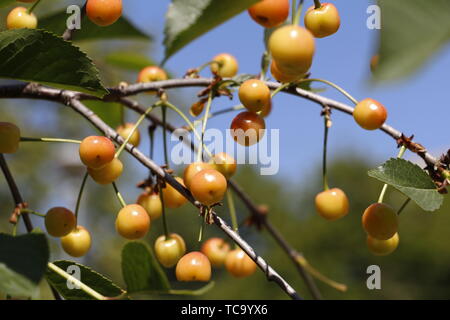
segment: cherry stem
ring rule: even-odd
[[[400,214],[405,208],[409,203],[411,199],[408,197],[404,202],[397,212],[397,215],[401,215]]]
[[[154,134],[156,127],[153,125],[149,125],[148,129],[150,148],[149,153],[150,159],[153,159],[154,153]],[[153,173],[151,169],[149,169],[149,179],[151,179],[153,175]]]
[[[15,236],[17,235],[17,230],[20,218],[20,215],[17,219],[17,221],[13,226],[12,235]]]
[[[82,183],[80,187],[79,193],[77,199],[75,211],[75,217],[77,222],[76,224],[77,226],[78,220],[78,214],[81,201],[82,196],[84,189],[88,176],[88,172],[86,172],[83,178]]]
[[[165,240],[166,240],[170,239],[170,235],[168,230],[168,226],[166,217],[166,213],[164,201],[163,192],[163,188],[160,187],[159,189],[159,193],[160,199],[162,206],[162,216],[163,228],[165,236]]]
[[[209,116],[211,106],[212,102],[212,91],[210,91],[208,97],[207,103],[204,116],[203,119],[203,124],[201,134],[201,141],[200,145],[198,149],[197,158],[197,162],[199,162],[202,160],[203,156],[204,142],[203,142],[206,129],[207,123]]]
[[[122,207],[123,208],[127,206],[127,205],[122,196],[120,192],[117,187],[116,183],[114,181],[112,184],[115,191],[115,193]]]
[[[202,221],[200,227],[198,239],[198,242],[201,242],[203,238],[204,228],[205,226],[206,212],[205,215],[202,219]]]
[[[166,114],[167,108],[166,110],[166,105],[163,105],[162,108],[162,116],[163,130],[162,135],[163,133],[163,141],[164,157],[164,161],[167,168],[170,168],[169,160],[168,156],[167,145],[167,141],[166,126],[167,128]]]
[[[230,112],[236,111],[244,109],[244,105],[240,104],[232,107],[221,110],[215,112],[209,113],[208,118],[210,119],[219,115],[224,114]],[[195,120],[193,123],[194,126],[196,126],[200,123],[201,123],[203,119],[199,119],[201,120]]]
[[[320,7],[322,6],[319,0],[314,0],[315,8],[316,9],[322,8]]]
[[[23,213],[27,213],[35,215],[41,217],[45,218],[46,216],[46,215],[33,210],[27,209],[21,209],[20,212]]]
[[[293,15],[295,11],[295,16],[293,16],[292,24],[294,25],[298,25],[300,20],[304,0],[300,0],[298,7],[295,10],[295,7],[293,7],[292,11]]]
[[[41,1],[42,0],[39,0],[35,2],[28,10],[28,14],[31,14],[36,7]]]
[[[388,187],[388,184],[384,184],[378,200],[378,203],[383,203],[383,201],[386,191]],[[402,145],[397,156],[397,158],[402,158],[404,154],[407,149],[404,145]]]
[[[328,141],[329,123],[330,120],[327,112],[326,111],[323,117],[324,117],[324,130],[323,151],[323,186],[324,190],[328,190],[329,188],[327,177],[327,145]]]
[[[270,63],[271,58],[267,50],[265,50],[261,58],[261,66],[260,79],[261,81],[265,81],[266,80],[266,76]]]
[[[326,84],[334,88],[340,92],[356,105],[358,104],[358,101],[346,91],[344,89],[330,81],[322,79],[308,78],[310,79],[302,79],[298,81],[297,82],[297,83],[314,82],[321,82]]]
[[[215,61],[213,60],[211,61],[210,61],[201,65],[201,66],[195,69],[197,74],[198,73],[201,72],[203,69],[210,65],[214,64],[218,64],[220,68],[221,64],[222,65],[219,61]]]
[[[235,206],[234,201],[232,194],[230,190],[227,190],[226,193],[229,210],[232,226],[233,231],[235,231],[238,235],[239,233],[239,226],[237,218]],[[238,247],[236,243],[236,248]]]
[[[79,140],[70,139],[54,138],[45,138],[47,137],[41,138],[23,137],[21,137],[20,140],[22,142],[49,142],[68,143],[81,144],[81,141]]]

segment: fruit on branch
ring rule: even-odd
[[[276,61],[272,61],[270,69],[272,76],[278,81],[282,83],[287,83],[295,81],[301,79],[303,76],[303,74],[291,74],[283,72],[280,71],[276,63]]]
[[[399,238],[398,233],[395,233],[394,236],[386,240],[379,240],[370,236],[369,234],[367,237],[367,245],[370,252],[375,255],[380,256],[388,255],[394,251],[395,251],[398,246],[399,242]]]
[[[280,71],[288,70],[293,74],[303,74],[308,71],[312,64],[315,48],[315,40],[312,34],[305,28],[295,25],[288,25],[279,28],[273,32],[269,38],[268,45],[269,50],[277,66]]]
[[[283,23],[287,18],[289,14],[289,10],[290,6],[289,4],[289,0],[262,0],[249,8],[248,11],[249,14],[253,20],[262,26],[266,28],[272,28],[277,26]]]
[[[103,136],[89,136],[84,139],[81,143],[79,149],[79,153],[81,161],[88,167],[91,168],[98,169],[104,166],[110,162],[114,159],[115,152],[115,148],[113,143],[107,138]]]
[[[201,248],[201,252],[205,254],[208,258],[211,263],[214,267],[221,267],[224,263],[227,256],[230,250],[230,246],[224,239],[220,238],[211,238],[204,242]]]
[[[178,208],[185,204],[188,200],[179,192],[177,190],[167,183],[166,182],[166,186],[162,189],[164,205],[165,207],[174,209]],[[175,180],[182,185],[185,186],[183,179],[179,177],[175,177]]]
[[[365,99],[360,101],[356,106],[353,113],[353,116],[356,122],[363,128],[367,130],[374,130],[378,129],[383,125],[387,118],[387,111],[385,107],[379,102],[375,100],[370,98]]]
[[[239,278],[249,276],[253,274],[256,271],[257,265],[240,247],[229,252],[225,260],[225,266],[228,272],[235,277]]]
[[[133,129],[135,125],[134,123],[126,123],[124,124],[119,126],[116,130],[123,139],[127,139],[127,138]],[[131,136],[128,142],[137,148],[140,142],[140,133],[138,129],[136,129],[134,133]]]
[[[236,142],[244,146],[250,146],[260,141],[265,133],[265,122],[263,118],[257,114],[250,112],[246,111],[238,114],[233,120],[230,127],[231,131],[230,131],[233,138]]]
[[[91,246],[91,236],[88,230],[82,226],[79,225],[68,234],[60,239],[64,251],[68,254],[73,257],[80,257],[85,255],[89,250]]]
[[[211,264],[207,257],[202,253],[197,251],[193,251],[183,256],[178,262],[176,266],[176,277],[178,281],[201,281],[206,282],[210,280],[211,276]]]
[[[398,217],[395,211],[389,206],[385,204],[381,203],[374,203],[367,208],[364,212],[362,218],[362,223],[365,230],[370,236],[376,239],[381,240],[386,240],[392,238],[398,230]]]
[[[142,206],[135,204],[130,204],[121,209],[118,214],[115,224],[117,232],[123,237],[127,239],[132,240],[138,239],[144,237],[147,233],[150,227],[151,223],[150,218],[148,214]]]
[[[311,6],[306,12],[304,18],[304,23],[306,28],[317,38],[321,38],[329,36],[337,32],[340,26],[340,18],[339,13],[337,9],[333,4],[329,3],[322,3],[321,7],[316,9],[315,6]]]
[[[76,218],[73,212],[63,207],[55,207],[50,209],[47,213],[45,217],[45,226],[47,231],[51,236],[58,237],[62,237],[67,235],[76,228]]]
[[[99,26],[108,26],[114,23],[121,17],[122,13],[122,0],[88,0],[86,4],[86,13],[90,20],[95,24]]]
[[[156,66],[149,66],[144,68],[139,72],[137,82],[142,83],[159,81],[163,81],[168,79],[168,76],[166,72],[162,69]],[[150,91],[147,93],[152,94],[156,94],[156,91]]]
[[[213,168],[211,164],[203,162],[194,162],[190,164],[184,169],[183,180],[186,187],[186,188],[190,189],[191,182],[194,176],[202,170],[211,169]]]
[[[238,71],[238,63],[236,59],[233,55],[227,53],[224,53],[217,55],[211,60],[216,62],[218,63],[211,63],[210,68],[212,72],[220,76],[221,77],[232,77],[236,75]]]
[[[343,217],[347,215],[349,210],[349,201],[345,193],[341,189],[337,188],[334,188],[323,191],[316,195],[315,200],[315,205],[317,213],[324,218],[328,220],[335,220]]]
[[[272,102],[273,104],[272,99],[269,104],[262,109],[258,114],[260,117],[264,118],[266,117],[271,113],[272,109]]]
[[[270,90],[264,82],[260,80],[256,79],[249,79],[242,83],[240,87],[238,92],[239,98],[242,104],[246,107],[248,111],[253,112],[258,112],[262,110],[266,106],[270,104],[271,96]]]
[[[119,178],[123,171],[123,164],[119,159],[115,158],[113,160],[102,167],[97,169],[91,168],[87,169],[89,174],[96,183],[104,185],[109,184],[115,181]]]
[[[154,247],[156,256],[158,260],[164,267],[169,268],[175,266],[180,259],[186,252],[186,246],[184,241],[182,237],[175,233],[171,233],[168,239],[163,235],[157,238]]]
[[[211,206],[220,202],[223,198],[227,189],[227,180],[219,171],[211,169],[207,169],[201,171],[194,176],[191,181],[190,190],[194,198],[202,204],[206,206]]]
[[[22,29],[20,28],[36,29],[38,22],[36,16],[32,13],[28,13],[27,8],[21,7],[17,7],[10,11],[6,19],[6,23],[7,29]]]
[[[224,177],[228,179],[232,177],[235,173],[237,168],[236,160],[231,156],[224,152],[222,152],[215,155],[211,158],[209,162],[212,166],[212,168],[220,172]]]
[[[138,198],[136,202],[144,208],[149,215],[151,220],[152,220],[156,219],[160,217],[162,213],[162,205],[161,201],[160,196],[159,194],[154,192],[150,193],[144,192]]]
[[[20,141],[20,130],[15,124],[7,122],[0,122],[0,153],[8,154],[11,153],[15,153],[18,149]]]

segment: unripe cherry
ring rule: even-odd
[[[158,237],[155,243],[154,247],[156,256],[158,260],[164,267],[169,268],[174,266],[186,252],[186,246],[184,241],[182,237],[175,233],[171,233],[169,238],[167,240],[165,235]]]
[[[128,139],[127,138],[133,129],[135,125],[134,123],[126,123],[124,124],[119,126],[116,130],[119,135],[124,139]],[[138,147],[140,143],[140,133],[138,129],[137,128],[131,136],[128,142],[133,145],[133,146]]]
[[[115,181],[119,178],[123,171],[123,164],[119,159],[115,158],[113,160],[102,167],[97,169],[91,168],[88,167],[88,172],[94,181],[100,184],[104,185],[109,184]]]
[[[79,149],[79,154],[81,160],[87,167],[97,169],[103,167],[114,159],[115,152],[115,148],[113,143],[107,138],[103,136],[89,136],[84,139],[81,143]]]
[[[136,202],[144,208],[149,215],[151,219],[151,221],[156,219],[159,218],[162,214],[162,205],[160,197],[161,196],[157,193],[151,193],[149,194],[145,192],[140,195],[139,196]]]
[[[385,107],[379,102],[375,100],[370,98],[365,99],[360,101],[356,106],[353,113],[353,116],[356,122],[363,128],[367,130],[374,130],[378,129],[383,125],[387,118],[387,111]]]
[[[51,236],[56,237],[62,237],[67,235],[76,228],[76,218],[73,212],[63,207],[55,207],[48,210],[48,211],[45,217],[45,226],[47,231]]]
[[[317,213],[324,218],[328,220],[335,220],[343,217],[348,214],[349,208],[349,202],[347,197],[345,193],[341,189],[337,188],[332,188],[319,193],[315,199],[315,204]]]
[[[115,224],[117,232],[123,237],[127,239],[133,240],[138,239],[144,237],[147,233],[150,227],[151,223],[150,218],[148,214],[142,206],[136,204],[132,204],[126,206],[119,211]]]
[[[63,250],[68,254],[73,257],[79,257],[83,256],[88,252],[91,247],[91,236],[88,230],[82,226],[78,226],[68,234],[60,239]]]
[[[211,276],[211,264],[207,257],[203,253],[196,251],[187,254],[182,257],[178,262],[176,268],[176,277],[178,281],[201,281],[206,282],[210,280]]]
[[[233,55],[227,53],[224,53],[217,55],[211,60],[219,63],[212,63],[210,66],[211,72],[215,73],[221,77],[233,77],[237,74],[238,70],[238,63],[236,59]]]
[[[340,26],[340,17],[337,8],[333,4],[329,3],[322,3],[321,7],[316,9],[315,6],[310,7],[305,13],[304,22],[306,28],[317,38],[321,38],[332,35],[337,32]]]
[[[225,266],[228,272],[235,277],[239,278],[249,276],[253,274],[256,270],[257,266],[256,264],[242,249],[238,248],[231,251],[228,254],[225,261]]]
[[[398,217],[395,211],[389,206],[385,204],[381,203],[374,203],[367,208],[364,212],[362,218],[362,223],[365,230],[370,236],[376,239],[381,240],[386,240],[394,236],[398,229]]]
[[[271,95],[270,90],[264,82],[260,80],[256,79],[249,79],[242,83],[239,89],[238,93],[241,103],[245,106],[248,111],[253,112],[258,112],[271,103]]]
[[[23,7],[17,7],[10,11],[6,19],[6,26],[8,30],[26,28],[30,29],[36,29],[38,22],[36,16],[32,13],[28,13],[27,9]]]
[[[224,177],[228,179],[232,177],[235,173],[237,169],[237,167],[236,160],[225,152],[222,152],[215,155],[210,159],[209,163],[211,164],[212,168],[218,171],[224,175]]]
[[[398,233],[395,233],[394,236],[386,240],[379,240],[370,236],[369,234],[367,237],[367,245],[370,252],[375,255],[379,256],[383,256],[388,255],[393,252],[395,251],[398,246],[399,242],[399,238]]]

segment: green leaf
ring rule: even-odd
[[[19,80],[35,82],[60,88],[90,93],[100,97],[104,95],[108,92],[102,85],[98,77],[98,71],[90,59],[79,48],[47,31],[41,30],[20,29],[0,32],[0,78],[7,78]]]
[[[368,171],[368,175],[381,181],[395,188],[415,202],[425,211],[433,211],[439,208],[443,202],[443,196],[437,192],[435,184],[426,172],[417,165],[404,159],[393,158],[376,168]]]
[[[200,296],[205,294],[215,287],[215,283],[216,282],[212,281],[197,289],[192,290],[184,289],[172,289],[167,292],[167,291],[162,292],[150,291],[135,292],[130,296],[134,299],[146,299],[154,297],[158,295],[162,295],[185,296]]]
[[[154,61],[146,56],[135,52],[122,52],[118,51],[120,52],[115,52],[110,54],[105,57],[105,61],[111,65],[124,69],[134,71],[139,71],[147,66],[156,65]]]
[[[149,291],[166,292],[170,290],[170,285],[166,275],[156,259],[151,249],[141,242],[129,242],[124,247],[122,251],[122,271],[123,277],[127,285],[127,292],[131,293],[143,291]]]
[[[52,262],[54,264],[68,273],[77,278],[83,283],[102,295],[108,297],[116,297],[122,294],[125,291],[115,284],[109,279],[97,272],[84,265],[71,261],[63,260]],[[46,277],[49,283],[67,300],[93,300],[93,298],[82,290],[74,288],[73,289],[69,289],[66,279],[58,274],[47,268]],[[77,266],[80,272],[78,275],[73,271],[68,269],[72,265],[75,271]]]
[[[11,5],[17,1],[14,0],[0,0],[0,8],[3,7],[5,7]]]
[[[243,11],[259,0],[228,0],[224,1],[212,0],[173,0],[169,7],[166,17],[165,29],[164,31],[165,35],[164,44],[166,48],[164,62],[171,56],[189,43],[210,30],[224,22]]]
[[[0,291],[5,292],[14,296],[32,296],[36,293],[38,284],[44,274],[49,257],[49,250],[47,240],[44,234],[34,233],[30,233],[14,237],[6,234],[0,234]]]
[[[378,81],[394,80],[403,77],[409,76],[420,67],[450,40],[450,1],[446,0],[436,0],[432,1],[416,0],[379,0],[378,2],[381,8],[381,38],[379,51],[380,59],[379,63],[374,73],[374,79]]]
[[[122,17],[113,24],[107,27],[100,27],[91,22],[86,15],[81,21],[81,29],[77,30],[73,33],[72,41],[85,41],[107,39],[133,39],[150,41],[152,38],[138,29],[126,18]],[[63,34],[67,27],[66,22],[70,15],[64,10],[45,17],[39,20],[39,28],[45,29],[53,32],[57,34]]]
[[[122,106],[118,103],[98,101],[96,100],[87,100],[83,103],[90,109],[112,128],[115,128],[121,124],[121,110]]]

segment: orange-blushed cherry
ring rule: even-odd
[[[87,169],[89,174],[96,183],[104,185],[109,184],[115,181],[119,178],[123,171],[123,165],[121,161],[117,158],[113,158],[113,160],[102,167],[97,169],[91,168]]]
[[[134,123],[126,123],[124,124],[119,126],[116,130],[123,139],[126,139],[129,135],[133,129],[135,125]],[[138,129],[136,129],[129,139],[129,143],[135,146],[136,147],[139,145],[140,141],[140,133]]]
[[[184,241],[182,237],[175,233],[170,233],[168,240],[165,235],[158,237],[155,243],[154,247],[156,256],[158,260],[164,267],[169,268],[175,266],[180,259],[186,252],[186,246]]]
[[[238,248],[233,250],[229,252],[225,260],[225,266],[228,272],[235,277],[239,278],[244,277],[250,276],[256,271],[257,265],[242,249]]]
[[[185,204],[188,200],[180,193],[168,183],[166,183],[166,185],[162,190],[163,194],[164,206],[168,208],[172,208],[173,209],[178,208]],[[182,185],[185,186],[183,179],[180,177],[175,177],[175,180]]]
[[[0,122],[0,153],[8,154],[11,153],[15,153],[18,149],[20,141],[20,134],[21,136],[20,130],[15,124],[7,122]]]
[[[58,237],[62,237],[67,235],[76,228],[76,218],[73,212],[66,208],[62,207],[54,207],[54,208],[49,209],[45,217],[45,226],[47,231],[51,236]]]
[[[213,168],[211,164],[203,162],[194,162],[190,164],[184,169],[183,178],[183,180],[186,187],[186,188],[190,189],[191,182],[194,176],[201,171],[204,170]]]
[[[87,167],[96,169],[100,168],[104,166],[113,160],[115,155],[115,148],[113,143],[107,138],[103,136],[89,136],[84,139],[81,143],[79,149],[79,155],[81,160]]]
[[[216,170],[223,174],[225,178],[229,179],[230,178],[234,175],[237,169],[237,166],[236,161],[233,157],[228,154],[224,152],[223,152],[216,154],[211,158],[209,162],[215,170]]]
[[[206,282],[210,280],[211,276],[211,264],[208,258],[202,253],[197,251],[193,251],[183,256],[178,262],[176,266],[176,277],[178,281],[199,281]]]
[[[324,218],[328,220],[335,220],[343,217],[347,215],[349,210],[349,201],[345,193],[341,189],[337,188],[333,188],[323,191],[316,195],[315,200],[315,205],[317,213]]]
[[[367,245],[370,252],[375,255],[379,256],[383,256],[388,255],[395,251],[398,246],[399,242],[399,237],[398,233],[395,233],[394,236],[386,240],[379,240],[370,236],[369,234],[367,237]]]
[[[270,115],[270,114],[272,110],[273,101],[271,100],[269,104],[265,106],[264,107],[258,114],[260,117],[265,118],[269,115]]]
[[[370,98],[366,98],[366,99],[359,101],[354,110],[353,115],[356,122],[363,128],[367,130],[374,130],[378,129],[383,125],[387,118],[387,111],[385,107],[379,102],[375,100]]]
[[[161,201],[160,196],[159,194],[154,192],[150,193],[145,192],[140,195],[139,196],[137,200],[137,204],[141,205],[146,211],[149,214],[151,221],[160,217],[162,213],[162,205]]]
[[[240,113],[233,119],[230,127],[232,136],[236,142],[244,146],[250,146],[257,143],[264,136],[265,132],[265,122],[263,118],[257,114],[251,112],[245,111]]]
[[[315,9],[315,6],[310,7],[306,12],[304,18],[304,23],[306,28],[317,38],[321,38],[329,36],[337,32],[340,26],[340,18],[339,13],[337,9],[333,4],[329,3],[322,3],[320,8]]]
[[[222,77],[232,77],[236,75],[238,71],[238,63],[236,59],[233,55],[227,53],[224,53],[217,55],[211,60],[216,62],[218,63],[211,63],[210,68],[212,72]]]
[[[290,6],[289,4],[289,0],[262,0],[251,6],[248,10],[249,14],[253,20],[262,26],[266,28],[272,28],[277,26],[283,23],[287,18],[289,14],[289,10]]]
[[[201,252],[207,256],[211,263],[215,267],[219,267],[223,265],[228,254],[230,250],[230,246],[224,239],[215,237],[216,238],[211,238],[204,242],[201,248]]]
[[[276,63],[276,61],[272,61],[270,69],[272,76],[278,81],[283,83],[287,83],[295,81],[300,79],[305,75],[301,74],[291,74],[284,72],[280,71]]]
[[[194,176],[191,182],[190,190],[194,198],[201,203],[206,206],[211,206],[222,201],[223,198],[227,189],[227,181],[225,177],[218,171],[213,169],[207,169],[199,172]]]
[[[238,93],[239,98],[241,102],[246,108],[249,112],[258,112],[262,110],[266,105],[270,104],[271,96],[270,90],[266,84],[262,81],[257,79],[250,79],[243,82],[240,87]]]
[[[20,28],[36,29],[38,21],[34,13],[28,13],[27,8],[21,7],[17,7],[12,10],[8,13],[6,20],[6,25],[7,29],[22,29]]]
[[[280,70],[289,70],[294,74],[303,74],[308,71],[312,64],[313,58],[315,51],[315,40],[311,32],[304,28],[296,25],[288,25],[279,28],[273,32],[269,38],[268,46],[269,50],[279,69]]]
[[[65,236],[60,238],[63,249],[66,253],[73,257],[80,257],[85,255],[89,250],[91,246],[91,236],[88,230],[82,226],[78,225],[77,227],[73,229],[70,233]]]
[[[151,223],[150,218],[148,214],[142,206],[135,204],[130,204],[121,209],[118,214],[115,224],[117,232],[123,237],[127,239],[133,240],[142,238],[146,235],[150,227]]]
[[[90,20],[94,23],[99,26],[108,26],[114,23],[121,17],[122,13],[122,0],[88,0],[86,4],[86,13]]]
[[[363,227],[370,237],[380,240],[386,240],[392,238],[398,230],[398,216],[394,210],[388,205],[381,203],[374,203],[367,208],[364,212],[362,217],[362,221]]]
[[[167,80],[168,76],[166,72],[161,68],[157,66],[148,66],[144,68],[143,68],[138,75],[138,82],[150,82]]]

